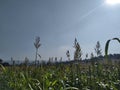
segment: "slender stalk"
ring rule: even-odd
[[[35,59],[35,67],[37,64],[37,58],[38,48],[36,48],[36,52]]]

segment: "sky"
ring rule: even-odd
[[[105,44],[107,40],[112,38],[117,37],[119,38],[120,32],[120,5],[109,5],[105,3],[105,0],[0,0],[0,57],[4,60],[10,60],[11,56],[15,60],[24,60],[25,57],[28,57],[28,59],[33,60],[35,59],[35,49],[34,44],[36,36],[40,36],[40,43],[42,44],[38,51],[42,57],[41,59],[44,60],[48,60],[49,57],[58,57],[58,60],[61,56],[65,61],[67,59],[66,55],[66,51],[68,50],[70,51],[71,59],[73,59],[74,50],[73,46],[74,40],[76,37],[81,47],[83,55],[82,57],[85,58],[85,54],[88,53],[90,57],[90,53],[93,52],[95,55],[94,50],[97,41],[100,41],[101,46],[103,55],[104,55],[104,50]],[[120,45],[116,41],[112,41],[110,45],[109,53],[120,53]]]

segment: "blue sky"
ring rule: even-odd
[[[94,52],[94,48],[96,44],[97,41],[100,41],[102,47],[103,53],[104,55],[104,47],[107,40],[112,38],[114,37],[118,37],[119,39],[120,27],[120,5],[116,5],[112,6],[111,5],[103,4],[106,0],[33,0],[0,0],[0,58],[4,59],[5,60],[10,60],[11,57],[16,60],[24,60],[25,57],[27,57],[31,60],[34,60],[35,56],[35,49],[34,44],[33,44],[36,36],[40,36],[42,45],[39,49],[39,53],[41,54],[42,58],[43,59],[47,59],[50,57],[58,57],[58,59],[63,56],[63,59],[66,59],[66,50],[70,50],[71,55],[71,59],[73,59],[73,55],[74,51],[73,45],[75,37],[76,37],[82,49],[83,55],[83,59],[86,53],[91,54],[89,53]],[[119,53],[120,47],[120,45],[116,42],[111,42],[109,53]]]

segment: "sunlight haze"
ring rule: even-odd
[[[104,50],[105,44],[107,40],[116,37],[120,38],[120,6],[115,7],[117,8],[112,8],[106,4],[102,5],[101,5],[106,0],[0,0],[0,57],[4,60],[8,60],[12,57],[16,60],[24,60],[25,57],[27,57],[31,60],[35,60],[35,46],[34,48],[35,37],[38,36],[40,37],[41,47],[40,47],[38,52],[39,52],[43,60],[48,60],[49,57],[58,57],[58,61],[62,56],[64,61],[65,60],[67,59],[66,55],[66,51],[69,50],[71,55],[70,59],[73,59],[74,50],[73,46],[74,40],[76,37],[82,49],[83,57],[81,58],[85,58],[86,53],[88,53],[90,58],[90,55],[91,52],[95,53],[94,49],[97,41],[100,41],[101,46],[102,50],[102,54],[104,55]],[[111,41],[111,45],[109,51],[111,53],[120,53],[120,46],[116,41],[114,45],[113,45]],[[107,1],[107,3],[117,3],[112,0]]]

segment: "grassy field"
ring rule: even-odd
[[[17,67],[19,66],[3,67],[1,64],[0,71],[0,90],[120,90],[120,65],[117,63],[113,65],[114,64],[89,64],[85,64],[81,63],[77,64],[71,63],[73,64],[61,64],[45,66],[40,67],[30,66],[25,66]]]

